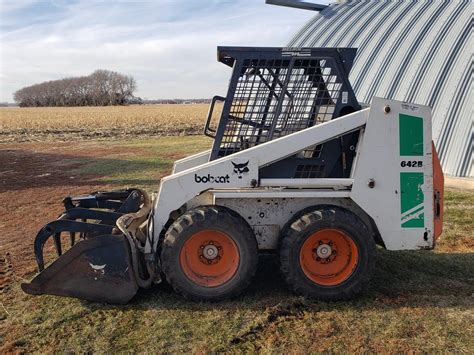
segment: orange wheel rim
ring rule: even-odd
[[[206,287],[214,287],[222,285],[229,281],[236,273],[240,262],[240,255],[237,246],[231,237],[225,233],[215,230],[203,230],[191,236],[184,244],[180,252],[180,264],[183,271],[189,279],[198,285]]]
[[[335,286],[347,280],[353,272],[357,265],[359,256],[357,247],[353,240],[346,234],[340,230],[332,229],[323,229],[313,234],[306,239],[300,250],[300,265],[305,275],[312,281],[317,284],[325,286]]]

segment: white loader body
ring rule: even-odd
[[[186,210],[199,205],[220,205],[228,207],[241,214],[254,230],[260,249],[272,249],[277,247],[280,230],[297,212],[307,207],[322,204],[345,206],[374,226],[373,231],[387,249],[394,250],[433,248],[435,238],[434,229],[433,153],[431,139],[431,116],[429,107],[378,98],[374,98],[369,108],[339,118],[209,162],[209,150],[176,162],[173,174],[163,178],[154,208],[154,233],[147,243],[145,252],[156,250],[160,233],[165,227],[173,211]],[[360,131],[360,137],[350,178],[342,179],[313,178],[309,179],[259,179],[259,169],[312,146],[319,144],[352,131]]]

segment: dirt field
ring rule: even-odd
[[[174,138],[162,137],[159,144],[142,141],[128,141],[126,146],[113,141],[97,141],[77,143],[72,146],[68,143],[32,143],[0,145],[0,216],[0,226],[4,231],[2,239],[2,253],[10,252],[10,260],[21,277],[35,270],[31,246],[35,235],[45,222],[56,217],[62,210],[61,200],[67,195],[82,194],[94,191],[133,186],[143,187],[153,191],[157,189],[159,180],[164,173],[170,169],[174,160],[184,156],[187,149],[191,152],[205,149],[211,141],[198,137],[184,137],[180,139],[181,148],[174,148]]]
[[[46,140],[61,140],[94,139],[108,137],[116,138],[133,137],[143,137],[167,135],[178,135],[201,134],[208,108],[208,104],[178,105],[142,105],[98,107],[57,107],[35,108],[0,108],[0,143],[9,142],[19,142]],[[215,113],[217,115],[221,106],[216,106]]]
[[[0,309],[0,352],[113,352],[117,351],[178,352],[256,351],[302,353],[328,351],[349,352],[450,351],[473,353],[474,313],[474,193],[451,191],[447,193],[445,232],[436,251],[394,252],[379,251],[377,270],[369,291],[360,298],[349,302],[330,303],[314,302],[293,295],[286,288],[278,272],[277,258],[270,256],[261,257],[256,279],[247,292],[236,300],[214,304],[188,303],[172,292],[167,285],[157,285],[148,290],[141,290],[129,305],[118,307],[49,296],[33,297],[22,293],[19,283],[34,276],[35,268],[32,245],[35,235],[44,223],[57,217],[62,209],[61,200],[66,195],[130,186],[156,190],[158,179],[170,170],[174,159],[205,149],[210,143],[210,139],[195,136],[132,140],[95,140],[68,142],[0,143],[0,227],[2,231],[0,247],[0,270],[2,294]]]

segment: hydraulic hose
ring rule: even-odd
[[[130,246],[132,257],[132,264],[136,280],[139,287],[144,288],[148,288],[151,284],[155,275],[155,268],[151,264],[153,261],[146,260],[147,271],[149,275],[148,279],[143,279],[141,275],[140,275],[137,244],[147,237],[143,235],[143,230],[147,231],[147,228],[141,228],[142,224],[146,222],[151,209],[151,200],[149,196],[145,191],[137,189],[133,192],[140,193],[143,199],[143,204],[138,212],[126,214],[117,219],[116,225],[128,240]]]

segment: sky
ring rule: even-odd
[[[315,16],[316,12],[264,4],[266,0],[157,0],[153,1],[93,0],[0,0],[0,102],[13,102],[13,93],[22,87],[37,83],[66,77],[87,75],[98,69],[108,69],[132,76],[136,79],[138,88],[136,95],[145,99],[168,98],[208,98],[216,94],[225,95],[231,69],[216,61],[216,49],[217,45],[258,46],[285,46],[293,35],[310,19]]]

